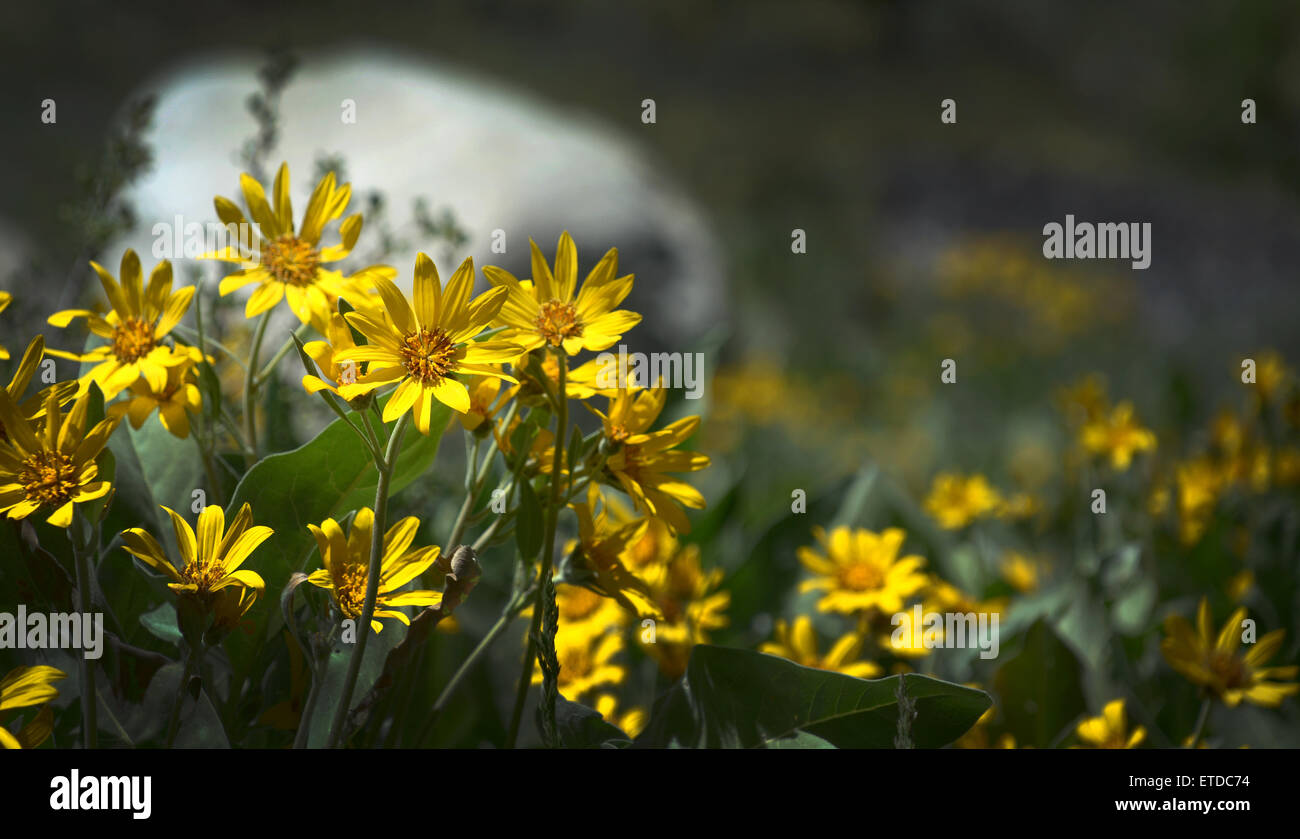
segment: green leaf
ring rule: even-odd
[[[1080,663],[1076,655],[1043,619],[1032,625],[1026,634],[1018,652],[998,669],[993,682],[998,695],[1005,698],[1001,710],[1009,728],[1019,743],[1045,748],[1055,745],[1068,725],[1074,722],[1086,709],[1080,681]]]
[[[308,745],[314,748],[323,748],[327,742],[335,711],[340,700],[346,673],[355,645],[336,641],[328,659],[326,674],[320,688],[316,709],[312,717]],[[357,636],[364,630],[372,633],[367,643],[351,701],[353,710],[363,702],[382,673],[389,654],[404,640],[408,628],[396,620],[380,619],[384,629],[376,635],[370,627],[362,628],[358,620],[355,629]]]
[[[177,613],[173,603],[165,602],[156,608],[141,615],[139,621],[150,634],[163,641],[178,646],[182,637],[177,618]]]
[[[755,748],[778,747],[892,748],[897,728],[897,675],[877,680],[864,680],[833,672],[803,667],[781,658],[741,649],[699,645],[694,646],[684,679],[656,701],[649,724],[635,742],[636,747]],[[992,701],[984,692],[920,675],[908,675],[908,695],[916,702],[917,716],[912,725],[912,737],[919,748],[938,748],[955,740],[972,727]]]
[[[560,745],[566,748],[622,748],[631,744],[631,738],[619,728],[605,720],[601,714],[593,709],[579,703],[573,702],[559,694],[556,706],[556,722]]]

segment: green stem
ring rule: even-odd
[[[444,707],[461,682],[476,662],[517,615],[519,609],[513,608],[514,604],[510,604],[487,633],[460,666],[440,693],[418,735],[415,742],[417,746],[422,746],[433,728]]]
[[[327,748],[334,748],[339,744],[351,705],[351,701],[368,639],[372,632],[371,625],[377,597],[386,521],[389,487],[400,444],[411,416],[407,411],[398,420],[389,438],[383,461],[376,464],[378,475],[373,514],[372,536],[368,568],[366,593],[358,625],[358,636],[347,670],[327,742]]]
[[[253,336],[246,369],[243,410],[244,408],[245,436],[248,450],[253,460],[257,460],[257,434],[255,408],[256,397],[259,384],[253,372],[257,367],[261,347],[271,314],[271,309],[261,315]]]
[[[166,734],[166,747],[171,748],[178,733],[182,707],[189,683],[197,668],[197,663],[203,652],[200,648],[194,648],[188,653],[176,695],[171,708]]]
[[[557,352],[558,377],[555,401],[557,419],[550,485],[550,496],[544,529],[543,555],[524,663],[517,687],[515,701],[505,747],[509,749],[514,747],[517,740],[523,709],[531,681],[536,653],[536,641],[541,623],[546,582],[552,572],[556,528],[560,503],[563,463],[568,420],[568,402],[566,394],[567,372],[567,355],[561,347]]]
[[[87,749],[97,748],[97,711],[95,673],[93,662],[84,655],[77,655],[79,670],[81,694],[83,747]],[[83,615],[91,615],[92,605],[91,585],[92,570],[88,553],[89,545],[83,543],[76,533],[79,528],[74,524],[72,530],[72,538],[79,608]],[[79,509],[76,514],[79,518],[82,514]]]
[[[289,352],[295,348],[295,338],[301,340],[307,333],[310,328],[309,324],[300,324],[289,339],[280,347],[272,358],[258,373],[254,379],[256,388],[260,388],[271,375],[278,364]]]

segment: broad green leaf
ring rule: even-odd
[[[316,708],[312,718],[308,746],[322,749],[326,744],[336,708],[341,697],[343,683],[355,646],[336,641],[329,658],[326,674],[321,686]],[[370,628],[371,636],[368,640],[350,704],[354,710],[363,702],[381,674],[389,654],[406,637],[407,627],[396,620],[384,618],[382,631],[376,634]],[[356,634],[364,630],[357,622]]]
[[[754,748],[828,744],[840,748],[892,748],[898,719],[897,691],[900,675],[868,681],[833,672],[804,667],[784,659],[747,650],[697,644],[693,649],[685,678],[656,701],[649,724],[635,742],[638,747]],[[912,737],[918,747],[935,748],[948,744],[970,729],[991,703],[987,693],[920,675],[907,675],[907,692],[916,704],[917,716],[912,725]]]
[[[570,701],[561,695],[557,697],[556,712],[557,731],[561,746],[567,748],[622,748],[630,745],[631,738],[619,728],[605,720],[599,712],[582,704]]]
[[[1038,620],[1030,627],[1017,651],[999,668],[994,678],[994,686],[999,696],[1004,697],[1001,710],[1009,729],[1021,744],[1044,748],[1054,745],[1060,738],[1065,728],[1086,710],[1080,679],[1080,663],[1073,650],[1062,641],[1045,620]]]

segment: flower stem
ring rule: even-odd
[[[77,659],[80,672],[83,746],[87,749],[97,748],[97,707],[94,663],[84,655],[77,655]],[[92,607],[91,582],[93,570],[90,563],[89,546],[76,535],[79,528],[74,524],[72,531],[72,537],[76,582],[78,592],[79,608],[83,615],[90,615]],[[82,515],[78,509],[77,517]]]
[[[389,486],[402,439],[411,416],[407,411],[397,422],[388,441],[383,461],[376,463],[378,474],[373,514],[372,535],[367,577],[367,584],[363,607],[358,623],[358,636],[347,670],[327,742],[327,748],[334,748],[338,745],[345,726],[367,642],[372,631],[371,626],[378,590],[386,522]]]
[[[189,683],[197,668],[197,663],[203,652],[200,648],[193,648],[188,652],[176,696],[171,709],[166,734],[166,747],[171,749],[178,732],[182,707]]]
[[[248,449],[254,461],[258,458],[257,445],[257,434],[255,410],[256,397],[259,383],[255,374],[262,344],[272,311],[268,310],[261,315],[254,332],[245,371],[244,406],[245,437]]]
[[[524,663],[517,687],[515,703],[507,736],[505,748],[513,748],[517,740],[523,709],[531,682],[536,652],[536,642],[541,624],[546,583],[552,572],[556,529],[561,497],[561,487],[568,419],[566,387],[567,371],[567,353],[561,348],[557,349],[558,385],[555,399],[557,421],[550,484],[550,498],[546,515],[543,540],[543,555]]]
[[[295,347],[295,338],[301,339],[306,335],[310,325],[305,323],[300,325],[277,351],[267,364],[258,372],[254,380],[255,387],[259,388],[265,383],[281,360]]]
[[[462,663],[440,693],[433,706],[415,741],[416,747],[421,747],[433,728],[444,707],[461,682],[473,666],[500,634],[518,614],[518,610],[512,602],[502,613],[496,622],[469,655]]]

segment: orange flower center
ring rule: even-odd
[[[1244,687],[1249,684],[1250,679],[1243,660],[1234,653],[1227,653],[1216,650],[1211,653],[1209,661],[1209,668],[1215,675],[1217,680],[1225,689],[1230,690]]]
[[[76,468],[72,457],[59,452],[39,451],[28,456],[21,466],[17,480],[23,486],[28,500],[43,505],[59,506],[68,501],[76,484]]]
[[[223,563],[215,560],[207,560],[203,561],[187,563],[180,573],[182,582],[196,585],[199,594],[205,594],[211,591],[216,584],[226,576],[226,571]]]
[[[550,346],[560,346],[565,339],[572,337],[580,337],[583,333],[583,327],[577,316],[576,306],[572,303],[563,303],[557,300],[551,300],[542,304],[540,313],[536,321],[538,331]]]
[[[847,566],[840,572],[840,581],[844,587],[856,591],[866,591],[880,588],[884,581],[884,576],[878,567],[869,563],[859,562]]]
[[[286,234],[273,241],[266,244],[261,255],[261,264],[280,282],[299,287],[306,287],[315,283],[320,262],[320,254],[312,245],[297,238],[291,234]]]
[[[113,328],[112,349],[115,358],[124,363],[132,363],[149,354],[157,345],[154,335],[154,325],[136,317],[129,317]]]
[[[436,384],[456,369],[455,356],[455,348],[446,332],[440,326],[431,331],[422,326],[418,332],[406,333],[399,350],[402,362],[412,378],[422,384]]]
[[[335,579],[335,600],[340,610],[346,618],[355,620],[362,614],[367,583],[367,567],[359,563],[350,563],[345,566],[340,578]]]

